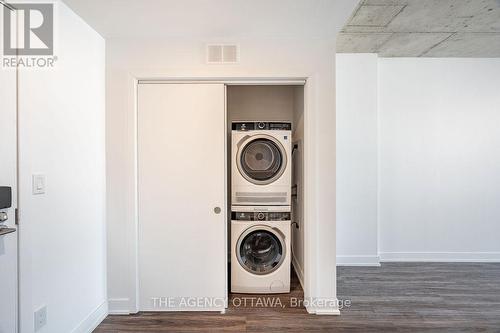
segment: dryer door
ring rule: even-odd
[[[247,137],[240,146],[237,157],[237,164],[239,171],[245,179],[254,184],[259,185],[265,185],[270,184],[277,180],[282,175],[286,168],[287,163],[287,159],[285,150],[281,143],[274,137],[267,135],[256,135]]]
[[[286,244],[283,236],[279,230],[266,226],[255,226],[246,230],[239,238],[236,248],[236,255],[240,264],[244,269],[253,274],[262,275],[268,274],[278,269],[282,264],[285,258]]]

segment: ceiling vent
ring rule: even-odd
[[[207,46],[207,63],[212,64],[233,64],[239,62],[239,46],[232,44],[221,44],[217,45],[211,44]]]

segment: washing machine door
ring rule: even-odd
[[[240,264],[244,269],[253,274],[262,275],[269,274],[278,269],[283,264],[285,257],[286,245],[283,234],[277,229],[266,226],[255,226],[246,230],[240,237],[237,243],[236,250],[236,256]]]
[[[267,135],[254,135],[245,138],[240,145],[237,156],[237,166],[242,176],[250,182],[257,185],[265,185],[270,184],[277,180],[285,171],[287,163],[287,159],[286,152],[282,144],[274,137]]]

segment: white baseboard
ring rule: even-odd
[[[383,262],[479,262],[489,262],[496,263],[500,262],[500,252],[382,252],[380,255],[380,261]]]
[[[108,304],[105,300],[100,305],[85,318],[71,333],[90,333],[107,317],[108,313]]]
[[[364,256],[352,255],[350,256],[338,256],[336,257],[337,261],[337,266],[376,266],[376,267],[380,266],[380,257],[378,256]]]
[[[109,314],[116,315],[127,315],[131,314],[130,309],[130,299],[128,298],[113,298],[108,300],[108,305],[109,311],[108,309]]]
[[[114,298],[108,300],[108,306],[109,308],[108,313],[112,315],[129,315],[137,312],[132,312],[130,306],[130,298]],[[157,309],[145,310],[143,311],[166,312],[202,312],[222,312],[226,310],[226,307],[215,306],[213,307],[174,307],[166,309]]]
[[[316,302],[312,301],[308,304],[306,303],[305,308],[306,306],[306,310],[309,314],[322,315],[340,315],[340,311],[338,307],[338,300],[336,299],[331,299],[326,302],[326,304],[335,304],[335,306],[317,306],[322,303],[313,304]],[[322,301],[326,301],[324,298]]]
[[[340,310],[338,309],[317,309],[315,313],[317,315],[332,315],[339,316],[340,314]]]
[[[292,256],[292,264],[297,275],[303,290],[304,290],[304,272],[302,268],[298,262],[295,256]]]
[[[163,309],[158,309],[154,308],[150,309],[141,309],[141,311],[150,312],[163,312],[161,313],[168,312],[192,312],[194,317],[196,312],[214,312],[225,313],[227,308],[223,307],[171,307],[173,308]]]

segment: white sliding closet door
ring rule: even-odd
[[[138,186],[139,220],[139,311],[166,311],[183,310],[202,311],[223,309],[226,295],[225,204],[225,86],[221,84],[140,84],[138,90]]]

